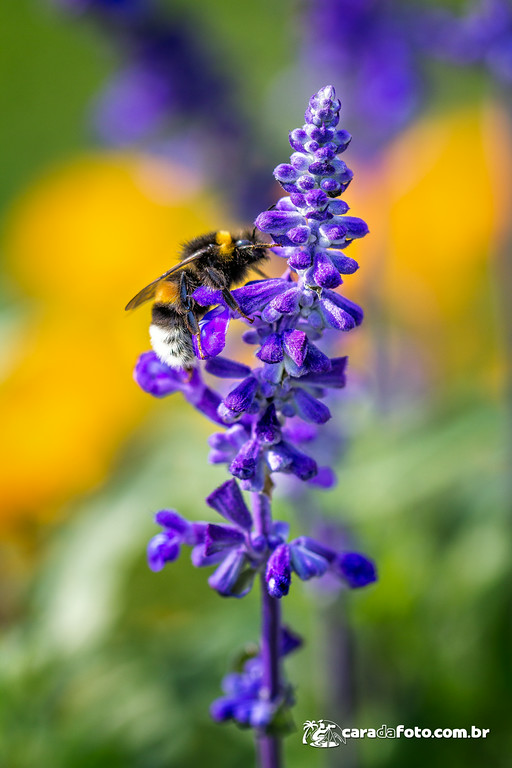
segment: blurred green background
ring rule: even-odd
[[[188,518],[209,519],[203,498],[226,478],[226,468],[207,465],[207,437],[213,430],[177,395],[164,401],[151,401],[131,380],[136,355],[147,348],[147,312],[125,318],[122,307],[140,287],[169,266],[182,239],[234,221],[218,191],[186,169],[129,147],[121,151],[102,148],[90,132],[90,104],[120,59],[104,30],[86,17],[72,17],[50,3],[20,0],[0,8],[3,173],[0,180],[2,214],[0,355],[2,445],[1,540],[0,764],[9,768],[88,768],[250,765],[254,758],[250,733],[209,721],[208,709],[236,651],[259,637],[257,593],[241,601],[219,599],[185,557],[159,574],[149,572],[145,559],[146,542],[155,532],[152,513],[169,505]],[[350,437],[335,490],[318,493],[317,505],[351,531],[360,548],[378,562],[380,582],[367,589],[334,598],[297,583],[283,605],[286,621],[306,639],[305,647],[286,662],[287,676],[297,686],[296,731],[285,742],[288,766],[322,765],[404,766],[507,766],[510,758],[511,618],[510,510],[507,309],[510,281],[507,254],[512,146],[506,99],[478,73],[432,64],[432,96],[417,119],[371,162],[349,152],[346,159],[357,175],[345,196],[355,214],[369,221],[371,235],[353,249],[362,269],[347,282],[346,293],[367,308],[365,325],[342,342],[350,357],[350,389],[337,423]],[[290,97],[276,113],[276,82],[293,63],[299,5],[291,1],[195,2],[192,9],[184,0],[167,5],[188,10],[243,86],[246,105],[264,139],[287,160],[287,131],[303,122]],[[486,741],[366,740],[326,756],[302,745],[302,722],[321,717],[360,727],[397,726],[491,728]],[[350,647],[351,682],[356,695],[340,704],[332,690],[335,667],[332,633]],[[280,495],[275,512],[300,532],[285,495]]]

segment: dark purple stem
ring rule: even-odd
[[[280,639],[281,635],[280,616],[280,600],[269,595],[264,572],[261,572],[262,614],[261,647],[261,656],[263,664],[263,692],[271,701],[279,698],[281,691],[280,668]],[[281,740],[280,736],[271,736],[262,731],[257,734],[257,741],[261,768],[282,768]],[[270,498],[265,494],[254,493],[253,498],[253,508],[256,531],[267,536],[270,532],[272,519]]]

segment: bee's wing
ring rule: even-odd
[[[126,311],[134,309],[146,302],[154,298],[157,290],[158,286],[170,276],[186,265],[194,261],[204,254],[206,249],[201,249],[185,259],[181,261],[148,285],[132,298],[125,308]]]

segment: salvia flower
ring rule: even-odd
[[[151,351],[140,356],[134,378],[145,391],[160,398],[180,391],[190,403],[221,428],[209,438],[211,463],[226,464],[231,478],[210,493],[205,502],[223,518],[220,522],[188,522],[173,511],[160,511],[155,520],[163,529],[151,540],[148,550],[149,566],[158,571],[178,557],[184,545],[190,547],[194,566],[214,568],[208,579],[209,586],[224,597],[245,597],[258,577],[262,599],[262,630],[260,652],[224,681],[225,696],[214,703],[211,714],[217,721],[230,720],[257,730],[263,768],[274,767],[282,714],[292,702],[291,688],[282,678],[283,633],[280,620],[281,599],[289,593],[294,575],[303,582],[328,575],[341,585],[354,590],[376,581],[376,567],[370,558],[349,548],[337,548],[304,534],[290,539],[288,523],[272,519],[271,491],[282,475],[327,488],[334,484],[334,472],[327,456],[313,446],[332,415],[327,399],[346,385],[347,357],[328,354],[324,335],[350,331],[362,323],[362,309],[339,292],[344,277],[357,271],[358,263],[344,252],[351,243],[369,232],[365,221],[349,214],[348,205],[339,199],[351,181],[353,174],[340,157],[348,147],[350,135],[338,127],[340,104],[331,85],[311,97],[302,127],[289,133],[292,152],[289,163],[280,164],[273,173],[287,194],[255,219],[257,228],[272,239],[272,250],[287,263],[281,278],[257,280],[232,291],[247,327],[242,340],[254,349],[254,364],[223,355],[229,321],[241,318],[220,292],[202,286],[192,294],[194,303],[209,308],[200,323],[201,344],[195,347],[196,357],[206,358],[205,366],[186,371],[171,370]],[[323,458],[320,466],[313,457],[315,453]],[[250,507],[243,491],[250,491]]]

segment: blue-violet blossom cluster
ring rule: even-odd
[[[211,712],[217,720],[230,720],[262,730],[271,724],[276,712],[292,698],[288,688],[270,668],[278,669],[280,657],[286,653],[275,640],[282,635],[276,605],[289,591],[293,574],[303,581],[329,573],[348,588],[360,588],[376,580],[374,562],[359,552],[339,551],[305,535],[290,539],[287,523],[271,519],[271,494],[273,482],[280,473],[290,474],[303,481],[332,486],[333,468],[320,466],[302,447],[311,443],[331,415],[324,399],[330,390],[345,387],[347,357],[330,357],[319,347],[325,330],[349,331],[362,323],[362,310],[335,290],[342,282],[342,275],[354,273],[359,264],[343,252],[354,239],[365,237],[369,229],[362,219],[348,215],[348,205],[339,198],[352,180],[352,173],[340,157],[350,143],[350,134],[338,128],[340,104],[332,87],[327,85],[310,99],[303,127],[290,132],[291,159],[275,168],[274,175],[288,194],[255,219],[256,227],[272,238],[274,252],[288,261],[283,277],[255,281],[233,291],[240,308],[253,321],[243,336],[245,342],[256,347],[254,368],[223,356],[228,324],[236,314],[225,303],[221,294],[201,286],[192,296],[199,305],[211,307],[200,323],[202,353],[208,375],[235,382],[223,396],[204,381],[198,368],[191,374],[169,368],[152,352],[143,353],[137,364],[134,377],[143,390],[159,398],[180,390],[193,406],[224,429],[210,437],[210,462],[227,464],[232,477],[209,495],[205,502],[224,519],[221,523],[187,521],[174,510],[161,510],[155,517],[162,530],[149,542],[149,565],[156,572],[178,557],[183,546],[191,547],[192,563],[198,567],[215,566],[208,584],[223,596],[242,597],[248,593],[258,573],[264,586],[264,625],[273,626],[273,642],[263,631],[261,653],[249,662],[243,671],[224,682],[226,697],[215,703]],[[241,491],[251,491],[252,513]]]

